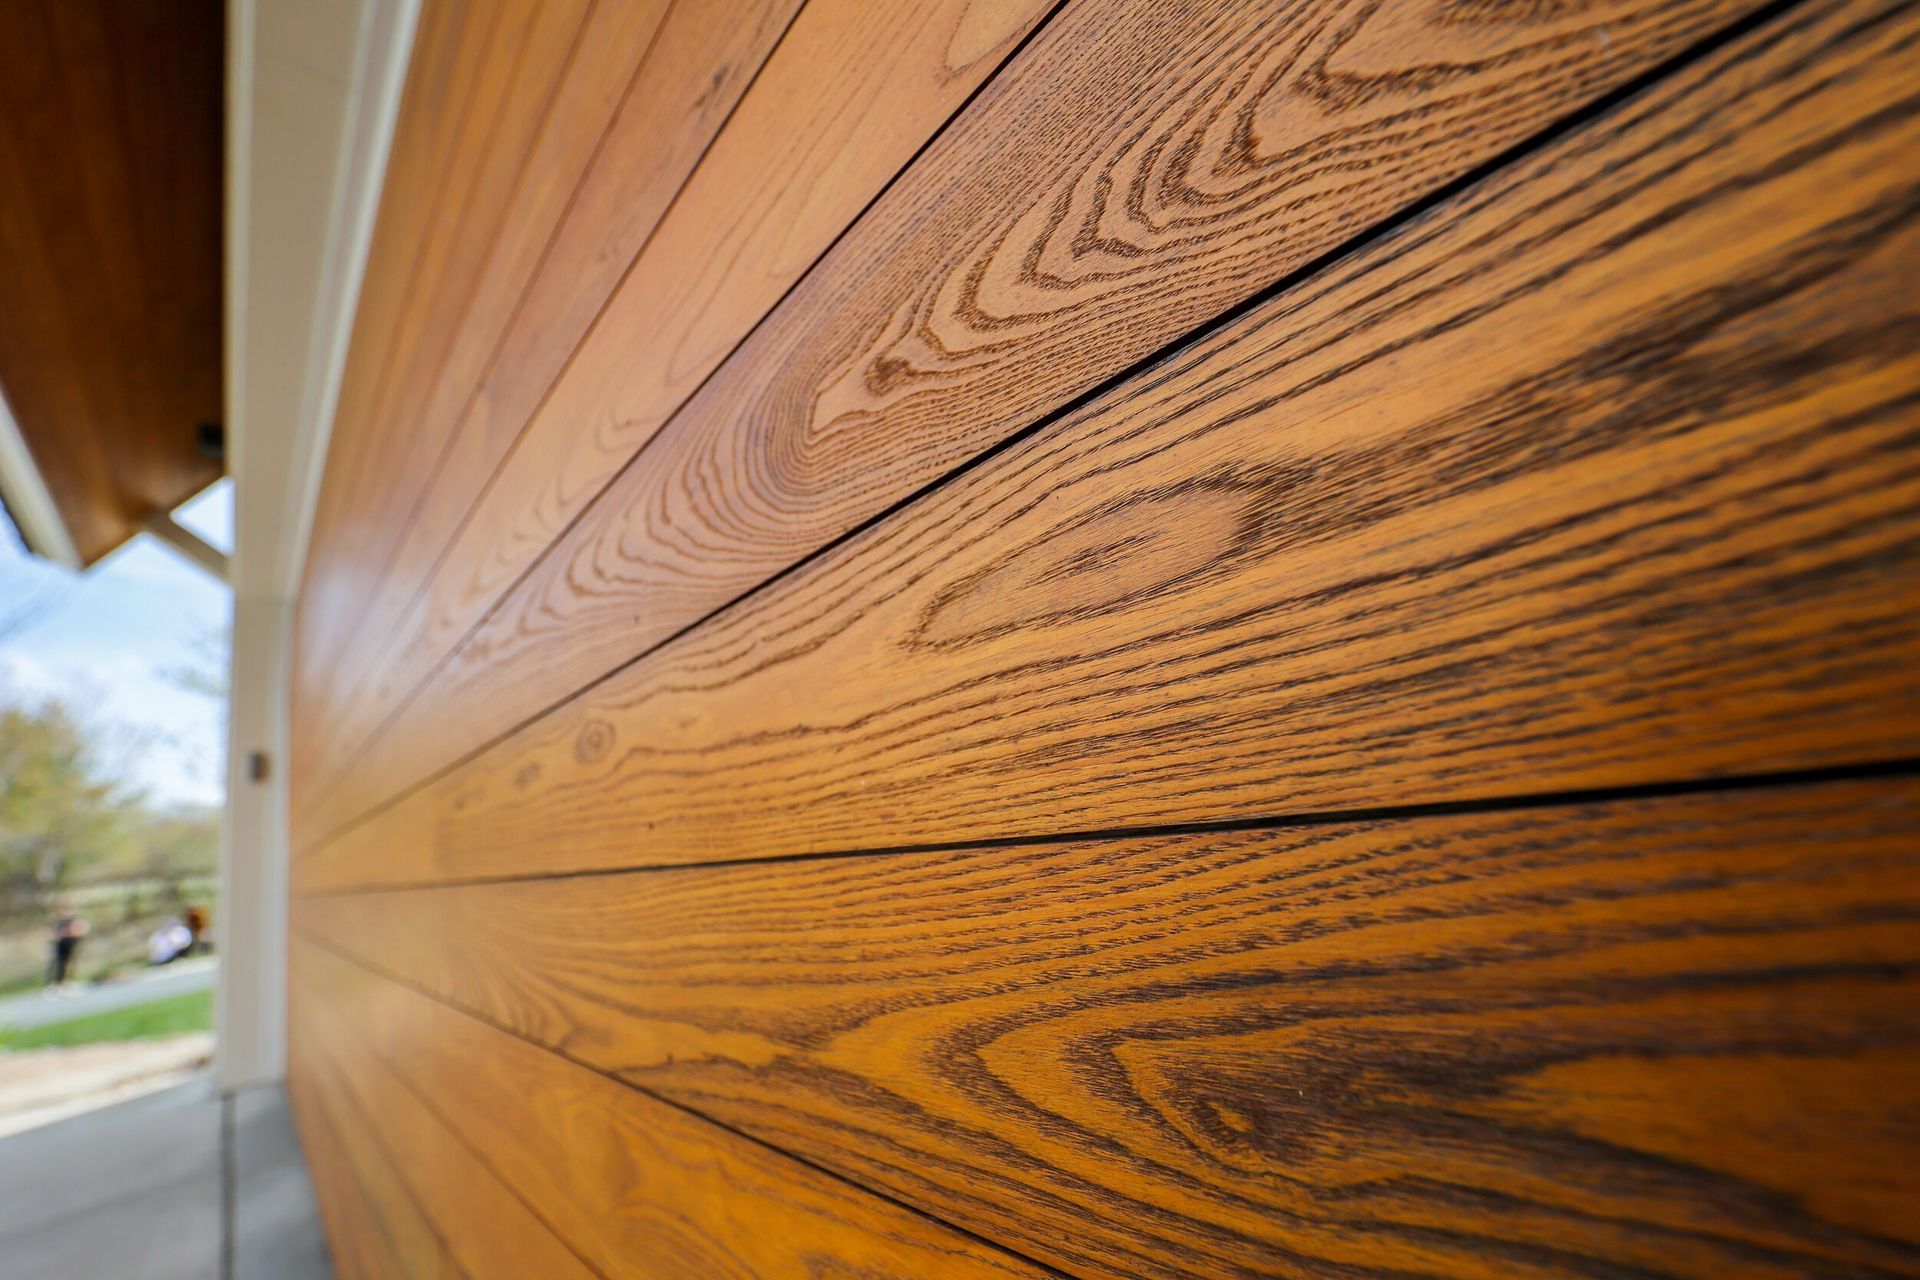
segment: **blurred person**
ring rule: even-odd
[[[71,987],[73,971],[81,941],[87,935],[90,926],[85,919],[75,914],[70,902],[62,901],[58,907],[59,914],[53,925],[47,987],[47,994],[61,994]]]
[[[150,965],[161,966],[190,954],[195,940],[192,931],[177,917],[171,917],[148,937],[147,946]]]
[[[187,907],[184,919],[184,923],[191,935],[191,942],[188,951],[189,955],[203,953],[211,949],[209,934],[210,919],[205,909],[195,903]]]

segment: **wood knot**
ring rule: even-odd
[[[958,648],[1022,630],[1071,625],[1136,610],[1154,598],[1171,596],[1274,549],[1291,475],[1227,470],[1191,476],[1171,485],[1119,495],[1038,532],[938,592],[926,606],[907,642],[909,648]]]
[[[576,759],[583,765],[595,765],[605,758],[614,745],[615,731],[610,722],[597,718],[587,722],[576,737],[574,752]]]

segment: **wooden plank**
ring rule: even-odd
[[[1223,6],[1202,0],[1144,6],[1085,0],[1054,19],[679,414],[670,428],[503,601],[502,594],[672,408],[628,371],[643,343],[609,318],[529,432],[557,443],[530,456],[538,484],[509,489],[477,519],[379,666],[377,704],[393,708],[498,600],[499,610],[435,673],[390,729],[350,762],[348,780],[307,826],[327,831],[571,692],[1137,359],[1682,48],[1749,7],[1737,0],[1666,5],[1620,0],[1551,14],[1380,7],[1344,0]]]
[[[405,267],[406,285],[395,326],[378,355],[376,375],[366,384],[353,387],[360,396],[341,405],[363,410],[355,417],[340,416],[334,439],[350,449],[332,449],[326,480],[357,506],[360,486],[390,484],[395,471],[393,441],[413,435],[414,415],[453,334],[468,321],[475,280],[494,249],[505,215],[511,211],[560,81],[569,74],[591,4],[586,0],[507,0],[497,6],[492,39],[466,99],[449,104],[448,116],[458,127],[445,149],[445,164],[430,224],[419,234]]]
[[[1037,1276],[1041,1272],[1000,1251],[874,1197],[374,975],[296,937],[293,951],[341,1028],[351,1023],[416,1095],[431,1097],[487,1162],[586,1257],[607,1275],[811,1277],[823,1274],[881,1277]]]
[[[387,510],[427,481],[439,437],[421,418],[422,402],[458,331],[503,322],[513,298],[476,293],[476,281],[503,239],[511,246],[521,232],[546,236],[549,224],[526,228],[514,215],[528,213],[528,172],[540,168],[533,144],[544,137],[563,82],[593,80],[593,57],[575,76],[575,56],[587,34],[602,37],[616,12],[637,13],[647,24],[634,34],[647,36],[664,6],[659,2],[597,8],[601,22],[589,33],[590,0],[506,0],[447,21],[423,25],[407,92],[396,132],[396,188],[383,203],[370,254],[363,305],[345,370],[310,542],[295,687],[304,699],[325,686],[315,675],[329,659],[328,630],[351,624],[350,600],[378,580],[357,552],[398,513]],[[316,740],[310,733],[295,756],[298,777]],[[630,74],[634,54],[621,55]]]
[[[817,0],[805,9],[657,230],[631,218],[635,182],[657,189],[657,167],[634,163],[663,120],[719,119],[706,98],[745,87],[739,76],[710,87],[706,68],[718,59],[726,74],[757,59],[794,6],[783,3],[757,15],[769,38],[744,51],[732,48],[749,25],[723,5],[678,5],[662,32],[661,44],[573,212],[536,291],[450,441],[450,452],[391,558],[361,564],[341,603],[350,651],[318,655],[314,668],[339,685],[345,724],[327,739],[343,768],[394,703],[454,641],[462,624],[433,605],[410,616],[436,629],[411,646],[394,640],[405,609],[434,572],[470,608],[486,602],[740,339],[1046,10],[1048,0],[905,0],[878,23],[868,0]],[[618,416],[581,428],[582,377],[603,390],[612,378],[629,394]],[[568,392],[529,427],[527,422],[569,360],[582,369]],[[530,518],[549,531],[532,547],[518,546]],[[601,318],[600,307],[617,282],[620,287]],[[595,337],[575,357],[596,318]]]
[[[311,1150],[319,1155],[318,1167],[332,1172],[335,1211],[329,1243],[337,1256],[352,1260],[347,1269],[377,1280],[428,1280],[432,1277],[460,1277],[464,1274],[445,1249],[444,1241],[401,1180],[392,1158],[377,1145],[368,1118],[355,1110],[344,1087],[325,1058],[310,1047],[301,1053],[304,1071],[290,1081],[290,1096]]]
[[[1920,1275],[1919,1172],[1909,1158],[1920,1129],[1920,784],[1914,778],[1484,814],[973,851],[792,861],[307,899],[300,928],[463,1007],[1076,1275]]]
[[[337,1138],[330,1110],[310,1074],[289,1075],[287,1090],[303,1152],[313,1180],[316,1200],[327,1239],[329,1259],[338,1280],[375,1280],[393,1274],[394,1257],[389,1238],[369,1198],[354,1179],[352,1168]]]
[[[382,444],[389,461],[350,489],[341,524],[318,533],[302,606],[301,687],[315,691],[302,718],[316,759],[327,760],[351,684],[340,668],[345,648],[367,627],[386,633],[465,510],[677,192],[790,20],[799,0],[731,0],[723,5],[603,4],[594,7],[471,302],[458,317],[445,361],[415,371],[411,382],[432,391],[427,404],[384,413]]]
[[[329,562],[328,548],[353,492],[327,476],[333,465],[372,445],[372,438],[359,430],[400,320],[421,242],[437,225],[436,211],[454,155],[453,143],[476,79],[486,64],[494,28],[503,11],[500,6],[479,7],[451,0],[423,0],[393,135],[388,164],[355,310],[352,337],[343,366],[327,460],[316,503],[296,622],[291,703],[301,718],[324,697],[325,683],[309,661],[311,620],[335,606],[335,600],[315,598],[312,583]],[[317,743],[314,735],[300,734],[291,742],[290,779],[295,804],[303,794]]]
[[[349,1005],[331,999],[324,971],[316,975],[302,954],[292,974],[293,988],[305,991],[305,1010],[324,1077],[342,1112],[350,1110],[365,1124],[378,1117],[378,1148],[439,1236],[453,1265],[472,1280],[541,1278],[545,1280],[591,1279],[597,1275],[487,1167],[410,1087],[394,1076],[367,1046]]]
[[[1020,444],[337,838],[295,868],[305,888],[523,874],[986,839],[1610,786],[1906,757],[1920,740],[1920,479],[1912,463],[1920,374],[1914,341],[1920,230],[1904,157],[1920,147],[1905,61],[1920,20],[1914,10],[1866,2],[1818,4],[1771,25]]]

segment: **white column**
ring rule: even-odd
[[[226,1090],[278,1080],[284,1072],[288,864],[288,763],[291,620],[341,376],[421,0],[228,0],[226,347],[228,463],[235,482],[235,543],[227,574],[234,591],[228,794],[217,936],[223,958],[216,996],[216,1080]]]
[[[289,851],[287,813],[288,681],[292,608],[284,598],[236,596],[234,604],[229,731],[228,801],[225,814],[216,935],[221,964],[215,1004],[216,1031],[215,1078],[219,1088],[230,1091],[279,1080],[285,1070],[287,913]]]

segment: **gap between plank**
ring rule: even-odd
[[[947,852],[963,852],[1122,840],[1348,825],[1380,824],[1425,818],[1518,812],[1529,810],[1723,794],[1920,776],[1920,755],[1834,766],[1431,802],[1297,812],[1204,821],[1078,829],[957,841],[908,843],[685,862],[354,885],[295,894],[303,898],[326,898],[498,884],[528,883],[692,870]]]
[[[802,6],[792,13],[787,23],[730,108],[700,150],[700,154],[665,205],[619,277],[583,331],[582,339],[567,355],[490,474],[436,556],[425,575],[396,618],[396,624],[404,620],[432,582],[476,512],[515,453],[528,428],[569,369],[586,337],[591,335],[672,210],[717,141],[797,21]],[[610,136],[651,58],[659,37],[671,15],[671,3],[663,14],[601,131],[557,221],[549,233],[533,269],[523,285],[509,318],[487,359],[480,382],[476,384],[463,405],[454,428],[441,447],[427,481],[409,509],[398,533],[401,543],[414,526],[457,441],[460,426],[466,422],[502,352],[579,199],[581,190],[595,168]],[[388,715],[361,742],[362,749],[375,739],[395,717]],[[324,800],[344,775],[335,774],[311,804]],[[411,691],[401,707],[411,702]],[[582,33],[588,20],[583,19]]]
[[[219,1141],[220,1159],[220,1208],[221,1230],[219,1273],[222,1280],[235,1280],[237,1217],[236,1099],[233,1092],[225,1092],[220,1097]]]
[[[301,859],[392,808],[693,631],[821,559],[930,494],[1018,446],[1100,397],[1164,364],[1178,360],[1188,348],[1211,337],[1249,313],[1343,261],[1382,242],[1510,166],[1601,119],[1678,72],[1792,12],[1804,0],[1774,0],[1535,133],[1392,214],[1379,223],[1278,278],[1239,303],[1092,386],[1029,424],[860,522],[753,586],[613,667],[561,699],[528,716],[300,849]],[[439,671],[647,449],[643,446],[540,554],[463,639],[444,656],[363,745],[369,744],[394,724]],[[646,443],[658,439],[671,424],[670,418]],[[998,77],[999,69],[974,94]],[[1030,41],[1046,20],[1025,38]]]
[[[1057,0],[927,138],[843,226],[714,366],[672,409],[650,436],[621,464],[581,508],[360,743],[357,750],[347,753],[351,757],[366,749],[397,722],[418,696],[486,624],[522,584],[543,563],[556,546],[597,506],[601,500],[635,464],[654,442],[663,435],[684,409],[731,363],[735,356],[771,318],[818,266],[867,215],[932,146],[943,137],[949,128],[991,84],[994,84],[1008,65],[1043,31],[1070,0]],[[798,9],[698,159],[603,302],[577,344],[571,350],[400,616],[402,620],[423,596],[481,504],[516,453],[528,430],[573,365],[573,361],[595,331],[711,150],[767,65],[769,66],[804,7]],[[669,643],[692,626],[698,626],[707,615],[625,662],[622,667],[645,656],[660,644]],[[335,774],[313,803],[318,804],[333,793],[345,774]],[[301,852],[302,855],[328,841],[360,819],[352,819]],[[551,707],[528,718],[528,722],[547,713]],[[595,680],[594,684],[619,670],[618,667]],[[486,745],[517,730],[512,728]],[[418,786],[432,780],[436,775],[428,775]],[[593,687],[591,683],[568,697]],[[421,502],[415,504],[415,514],[418,512]]]
[[[905,1201],[713,1117],[697,1109],[657,1093],[594,1064],[582,1060],[426,988],[295,926],[294,930],[307,943],[382,980],[401,987],[613,1083],[812,1170],[854,1190],[951,1231],[999,1253],[1009,1255],[1058,1280],[1081,1280],[1076,1276]]]

